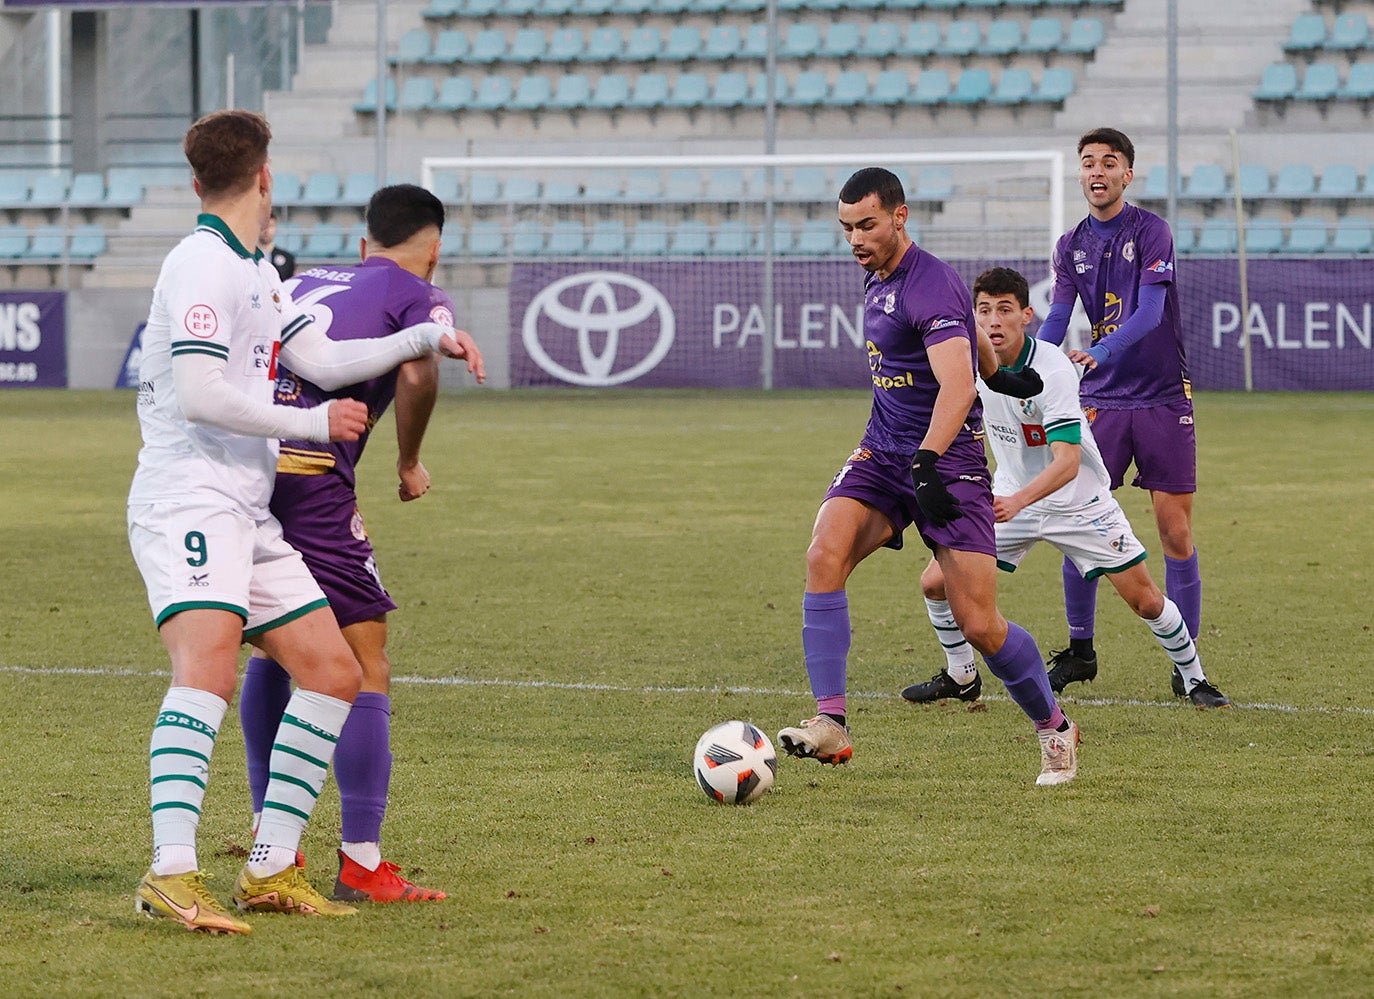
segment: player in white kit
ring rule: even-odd
[[[1086,579],[1105,575],[1136,614],[1143,619],[1189,685],[1191,701],[1199,707],[1227,707],[1230,702],[1206,679],[1195,646],[1177,606],[1162,594],[1144,565],[1147,555],[1110,490],[1110,479],[1078,399],[1081,369],[1054,346],[1024,335],[1032,316],[1026,279],[1011,268],[993,268],[980,275],[974,285],[974,312],[979,331],[989,339],[1002,366],[1016,371],[1032,366],[1043,380],[1043,391],[1025,400],[999,394],[979,384],[985,428],[996,462],[993,486],[998,568],[1012,573],[1037,541],[1047,541],[1064,553]],[[939,565],[933,560],[921,577],[928,613],[947,656],[947,666],[928,681],[909,686],[901,693],[908,701],[927,702],[946,697],[975,700],[982,689],[972,651],[950,614]]]
[[[129,496],[129,538],[172,669],[172,682],[157,715],[149,747],[154,861],[136,890],[136,909],[209,933],[248,933],[251,926],[228,912],[207,889],[196,854],[196,835],[214,741],[236,684],[240,644],[249,636],[284,666],[298,683],[273,746],[271,780],[257,838],[232,893],[238,909],[343,916],[355,911],[321,896],[294,863],[298,841],[325,779],[335,743],[361,682],[361,671],[318,586],[268,510],[277,464],[278,439],[354,440],[366,427],[367,405],[353,399],[335,399],[309,410],[272,404],[278,358],[320,385],[343,387],[434,351],[464,356],[449,328],[426,322],[384,338],[344,342],[330,340],[292,305],[270,263],[251,247],[270,209],[272,181],[267,154],[271,130],[260,114],[223,110],[197,121],[183,143],[203,209],[196,228],[164,260],[144,334],[138,406],[143,443]]]

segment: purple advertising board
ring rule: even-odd
[[[511,382],[514,387],[579,386],[701,387],[748,388],[762,385],[764,321],[764,267],[757,261],[523,262],[514,266],[510,289]],[[1255,388],[1271,390],[1374,390],[1371,310],[1374,294],[1368,261],[1344,260],[1260,259],[1249,264],[1249,334]],[[849,260],[781,260],[774,267],[773,385],[778,388],[861,388],[870,383],[861,325],[862,270]],[[1178,271],[1189,371],[1195,389],[1244,388],[1238,265],[1234,259],[1196,259],[1181,261]],[[1051,288],[1045,261],[951,261],[969,285],[986,266],[1017,266],[1032,285],[1032,304],[1040,317],[1046,313]],[[1086,325],[1080,314],[1071,325],[1069,345],[1085,345]]]
[[[0,388],[27,387],[65,387],[67,383],[66,354],[66,301],[64,292],[0,292]]]

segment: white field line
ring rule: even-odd
[[[553,690],[642,694],[685,694],[748,695],[805,698],[810,696],[809,691],[739,686],[682,686],[648,685],[640,686],[571,682],[487,678],[392,676],[392,684],[426,686],[487,687],[538,690]],[[139,670],[109,667],[46,667],[0,666],[0,673],[52,676],[73,676],[167,678],[171,674],[165,670]],[[1298,706],[1270,703],[1233,703],[1236,708],[1294,714],[1348,714],[1374,716],[1374,709],[1361,707]],[[1091,706],[1119,706],[1175,709],[1189,706],[1180,700],[1163,702],[1129,698],[1078,697],[1061,695],[1060,700],[1066,703]],[[850,691],[847,696],[861,699],[898,700],[900,695],[894,693],[863,691]],[[1009,702],[1010,698],[1003,694],[983,694],[980,700]]]

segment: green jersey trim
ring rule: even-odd
[[[1146,560],[1147,556],[1147,552],[1141,552],[1138,556],[1121,565],[1089,570],[1084,576],[1085,579],[1094,579],[1102,575],[1109,574],[1115,574],[1126,570]]]
[[[218,601],[189,601],[170,605],[155,616],[155,624],[158,628],[169,618],[175,614],[188,610],[203,609],[224,610],[235,614],[247,621],[247,611],[240,606]]]
[[[312,321],[312,316],[303,314],[294,318],[283,330],[281,336],[281,342],[284,346],[293,337]]]
[[[1080,421],[1075,420],[1059,423],[1046,427],[1046,438],[1049,443],[1058,441],[1078,445],[1082,441],[1081,426]]]
[[[245,638],[256,636],[284,625],[305,615],[315,610],[328,607],[328,600],[320,598],[291,612],[251,629],[246,629],[243,633]]]
[[[244,259],[261,260],[263,256],[261,250],[257,249],[251,252],[247,250],[223,220],[214,214],[202,213],[197,216],[197,229],[212,231],[222,238],[229,247],[239,256]]]

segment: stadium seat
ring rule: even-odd
[[[560,28],[553,31],[549,38],[545,57],[546,61],[554,63],[565,63],[577,61],[582,58],[585,43],[581,30],[574,28]]]
[[[378,187],[375,174],[371,172],[352,172],[346,177],[341,194],[341,203],[347,205],[366,206]]]
[[[1309,164],[1290,164],[1281,168],[1276,176],[1270,196],[1292,200],[1299,200],[1312,197],[1316,191],[1315,172]]]
[[[420,112],[428,109],[433,105],[437,95],[434,80],[428,77],[413,77],[407,79],[403,82],[398,103],[398,111],[403,112]]]
[[[723,108],[737,108],[747,103],[749,95],[749,84],[747,76],[741,71],[727,71],[717,76],[710,94],[703,103],[708,107]]]
[[[522,28],[517,31],[511,42],[509,51],[506,57],[508,61],[520,64],[530,64],[537,63],[545,59],[548,47],[548,42],[543,30],[538,28]]]
[[[101,174],[92,172],[83,172],[73,175],[67,195],[67,203],[74,207],[96,207],[104,200],[104,180]]]
[[[625,200],[634,202],[651,203],[662,196],[663,188],[663,178],[658,170],[643,169],[630,171],[626,176],[621,191]]]
[[[1284,244],[1284,224],[1281,219],[1263,216],[1257,216],[1249,221],[1246,227],[1246,253],[1251,254],[1275,254],[1282,251]]]
[[[27,255],[29,244],[29,234],[27,229],[22,226],[14,225],[0,226],[0,259],[14,259],[21,258]]]
[[[672,170],[665,180],[661,196],[664,201],[691,202],[699,200],[702,196],[703,177],[700,170],[693,168],[682,168]]]
[[[1002,70],[995,89],[989,99],[991,103],[1002,105],[1016,105],[1029,101],[1034,93],[1034,83],[1028,70],[1015,67]]]
[[[546,244],[546,233],[541,225],[529,223],[516,226],[511,235],[510,251],[513,257],[524,259],[529,259],[540,255],[544,252]]]
[[[809,58],[818,55],[821,45],[821,35],[819,26],[806,22],[790,24],[778,47],[778,58],[796,60]]]
[[[577,0],[541,0],[537,11],[545,17],[554,18],[567,16],[576,12],[577,6]]]
[[[1179,255],[1184,255],[1192,253],[1195,247],[1196,239],[1196,229],[1191,223],[1181,220],[1174,229],[1175,252]]]
[[[421,28],[406,31],[401,36],[398,42],[397,52],[389,58],[391,63],[405,65],[423,62],[431,51],[431,36],[428,30]]]
[[[552,93],[552,85],[549,79],[542,75],[530,75],[519,79],[509,104],[510,109],[524,111],[535,111],[542,110],[551,103]]]
[[[857,50],[856,54],[863,57],[884,59],[895,55],[900,49],[903,37],[901,27],[896,23],[879,21],[871,24]]]
[[[1218,200],[1227,196],[1228,186],[1226,174],[1222,167],[1216,164],[1200,164],[1188,176],[1183,196],[1195,200]]]
[[[1071,24],[1067,35],[1059,50],[1068,53],[1090,55],[1095,52],[1105,39],[1105,28],[1098,18],[1077,18]]]
[[[842,252],[841,228],[832,219],[816,218],[803,222],[796,236],[794,251],[797,255],[810,256],[834,256]]]
[[[503,0],[462,0],[459,9],[459,13],[471,19],[477,19],[489,17],[499,12]]]
[[[547,204],[565,204],[582,203],[586,201],[582,186],[574,180],[565,176],[544,181],[541,191],[541,200]]]
[[[622,57],[626,62],[656,62],[662,54],[664,43],[660,31],[653,27],[638,27],[633,30],[626,40]]]
[[[507,57],[508,47],[506,35],[501,29],[482,29],[472,38],[471,45],[464,61],[471,64],[486,65],[502,61]]]
[[[1233,218],[1222,216],[1215,216],[1205,219],[1199,230],[1194,253],[1215,255],[1235,253],[1237,246],[1236,232]]]
[[[737,58],[762,60],[767,56],[769,43],[767,23],[756,22],[749,25],[743,34],[741,49]]]
[[[1315,192],[1316,197],[1331,199],[1353,199],[1359,195],[1359,174],[1352,164],[1333,164],[1324,168]]]
[[[1316,254],[1325,252],[1328,244],[1327,223],[1320,219],[1297,219],[1291,223],[1287,240],[1284,246],[1286,252],[1304,255]]]
[[[1269,194],[1270,186],[1270,178],[1267,170],[1262,164],[1248,163],[1241,166],[1238,182],[1241,197],[1246,200],[1266,198]]]
[[[989,71],[981,68],[966,68],[960,73],[957,83],[948,98],[949,103],[969,105],[985,103],[990,97],[992,92],[992,83]]]
[[[1303,76],[1301,84],[1295,92],[1294,97],[1301,100],[1325,101],[1334,97],[1340,89],[1339,72],[1335,64],[1318,62],[1308,66]]]
[[[579,73],[568,73],[560,76],[555,83],[552,95],[545,104],[548,108],[560,110],[575,110],[588,106],[591,98],[591,81],[586,75]]]
[[[292,172],[284,172],[282,173],[274,173],[273,180],[272,203],[277,206],[291,206],[299,203],[302,193],[302,183],[298,175]]]
[[[354,104],[355,112],[363,114],[373,114],[377,112],[378,89],[376,79],[374,78],[367,81],[363,95],[359,101]],[[386,105],[388,110],[393,110],[396,106],[397,95],[395,81],[388,78],[386,82]]]
[[[643,221],[635,226],[623,248],[624,253],[631,256],[656,258],[666,256],[669,251],[668,227],[662,222]]]
[[[283,221],[279,223],[276,231],[275,246],[295,255],[299,255],[304,244],[304,232],[300,225]]]
[[[503,109],[511,100],[513,88],[511,82],[507,77],[498,75],[489,75],[480,80],[470,105],[474,110],[495,111]]]
[[[819,50],[820,55],[828,59],[848,59],[859,51],[862,41],[861,27],[855,22],[838,22],[830,25],[827,29]]]
[[[1075,87],[1074,72],[1066,67],[1049,67],[1043,71],[1034,97],[1035,101],[1056,106],[1061,105],[1073,94]]]
[[[297,204],[314,207],[332,207],[339,202],[341,190],[338,177],[331,172],[315,172],[308,175]]]
[[[449,77],[440,85],[438,93],[431,105],[434,110],[453,112],[463,110],[472,104],[474,99],[474,89],[471,81],[466,77]]]
[[[705,102],[710,92],[710,83],[704,74],[696,72],[682,73],[674,80],[666,106],[675,108],[688,109],[699,107]]]
[[[942,42],[942,35],[938,23],[917,21],[911,24],[903,39],[900,54],[905,56],[924,57],[935,54]]]
[[[460,63],[466,58],[470,47],[466,31],[451,29],[442,31],[435,39],[433,49],[424,59],[427,64],[440,65],[448,65]]]
[[[619,73],[608,73],[599,78],[588,101],[588,106],[600,110],[614,110],[627,105],[630,95],[630,83],[628,78]]]
[[[744,199],[746,191],[745,171],[737,168],[715,168],[705,177],[704,196],[714,201],[739,201]]]
[[[488,204],[501,202],[503,196],[502,187],[502,179],[494,174],[482,173],[469,177],[466,184],[468,201],[478,204]]]
[[[469,256],[481,258],[497,258],[506,256],[506,229],[503,223],[491,221],[476,221],[471,224],[467,233],[466,248]]]
[[[65,227],[58,225],[43,225],[34,230],[31,243],[26,254],[26,258],[38,260],[56,260],[62,258],[67,251],[67,235]]]
[[[870,103],[893,106],[906,102],[910,93],[910,80],[904,70],[882,70],[875,79]]]
[[[711,239],[710,252],[715,255],[736,257],[749,255],[754,252],[754,237],[752,229],[749,224],[741,220],[725,220],[716,227]]]
[[[954,194],[953,174],[947,166],[929,165],[921,168],[917,181],[914,186],[908,183],[906,187],[912,200],[932,202],[944,201]]]
[[[850,108],[866,103],[869,96],[868,76],[863,71],[848,70],[840,73],[824,99],[826,106]]]
[[[582,255],[585,248],[585,235],[581,223],[569,220],[555,221],[550,230],[545,248],[547,254],[554,257],[573,257]]]
[[[1295,52],[1310,52],[1320,48],[1324,45],[1327,35],[1326,21],[1322,14],[1315,13],[1298,14],[1291,27],[1289,37],[1283,46],[1286,51]]]
[[[709,60],[722,61],[736,58],[742,47],[743,41],[740,26],[733,24],[715,24],[709,30],[704,39],[700,58]]]
[[[1255,100],[1279,102],[1291,100],[1298,86],[1296,69],[1291,63],[1271,63],[1264,69],[1259,85],[1252,95]]]
[[[826,74],[823,70],[806,70],[799,73],[794,81],[790,92],[781,103],[798,107],[816,107],[824,102],[829,92],[829,85]]]
[[[143,201],[145,189],[140,170],[136,168],[111,168],[108,172],[108,184],[103,203],[106,207],[127,209]]]
[[[504,0],[499,6],[500,12],[507,17],[518,18],[523,18],[542,12],[543,0]]]
[[[795,224],[792,220],[784,219],[775,219],[774,223],[772,243],[772,254],[779,256],[785,256],[793,254],[795,249]],[[767,239],[767,231],[763,230],[758,237],[758,252],[764,253],[768,252]]]
[[[1169,192],[1169,168],[1164,165],[1158,165],[1151,168],[1146,175],[1137,195],[1139,199],[1147,201],[1162,201],[1167,199]]]
[[[661,107],[666,103],[670,92],[669,82],[664,74],[657,72],[647,72],[639,75],[635,80],[629,97],[626,103],[626,107],[646,109]]]
[[[695,27],[688,25],[677,25],[670,30],[665,42],[661,58],[667,61],[683,62],[697,58],[701,51],[703,45],[700,31]]]
[[[937,55],[960,57],[972,55],[978,50],[982,40],[982,30],[979,22],[972,20],[955,20],[948,25],[941,43],[936,49]]]
[[[106,234],[103,226],[92,223],[76,225],[72,232],[69,254],[73,260],[91,261],[105,252],[107,244]]]
[[[30,188],[27,175],[18,171],[0,172],[0,209],[15,208],[24,206],[28,203]]]
[[[749,97],[749,105],[756,107],[764,107],[767,99],[768,78],[766,73],[761,73],[754,78]],[[788,90],[787,78],[780,73],[774,75],[774,100],[779,104],[785,103]]]
[[[335,223],[318,223],[309,231],[300,255],[309,259],[336,259],[353,255],[353,248],[349,245],[348,234],[342,225]]]
[[[1330,253],[1347,254],[1366,254],[1374,250],[1374,233],[1368,220],[1355,217],[1345,217],[1337,220],[1328,249]]]
[[[943,70],[929,69],[920,71],[910,98],[911,102],[916,104],[931,105],[939,104],[948,98],[952,90],[949,74]]]
[[[618,0],[579,0],[574,10],[578,14],[591,17],[609,15],[615,13]]]
[[[1008,19],[998,19],[991,22],[987,34],[978,50],[981,54],[999,57],[1007,57],[1019,51],[1023,41],[1020,21]]]
[[[442,171],[433,175],[428,189],[446,205],[454,205],[460,203],[463,199],[459,176],[453,171]]]
[[[1339,98],[1354,100],[1366,101],[1374,100],[1374,61],[1362,60],[1352,64],[1348,72],[1346,80],[1338,95]]]
[[[669,254],[679,256],[704,256],[710,251],[711,237],[711,229],[705,221],[689,219],[680,223],[671,230],[669,237]]]
[[[1058,50],[1064,39],[1062,22],[1059,18],[1043,16],[1033,19],[1027,27],[1026,36],[1021,48],[1023,52],[1047,55]]]
[[[586,250],[589,255],[600,256],[618,256],[624,254],[626,247],[626,232],[623,220],[613,219],[611,220],[600,220],[595,223],[588,238]]]
[[[421,16],[426,19],[443,19],[456,16],[462,7],[463,0],[431,0],[428,6],[421,12]]]
[[[1326,49],[1346,52],[1363,49],[1370,45],[1370,29],[1364,13],[1349,12],[1336,16],[1324,45]]]

